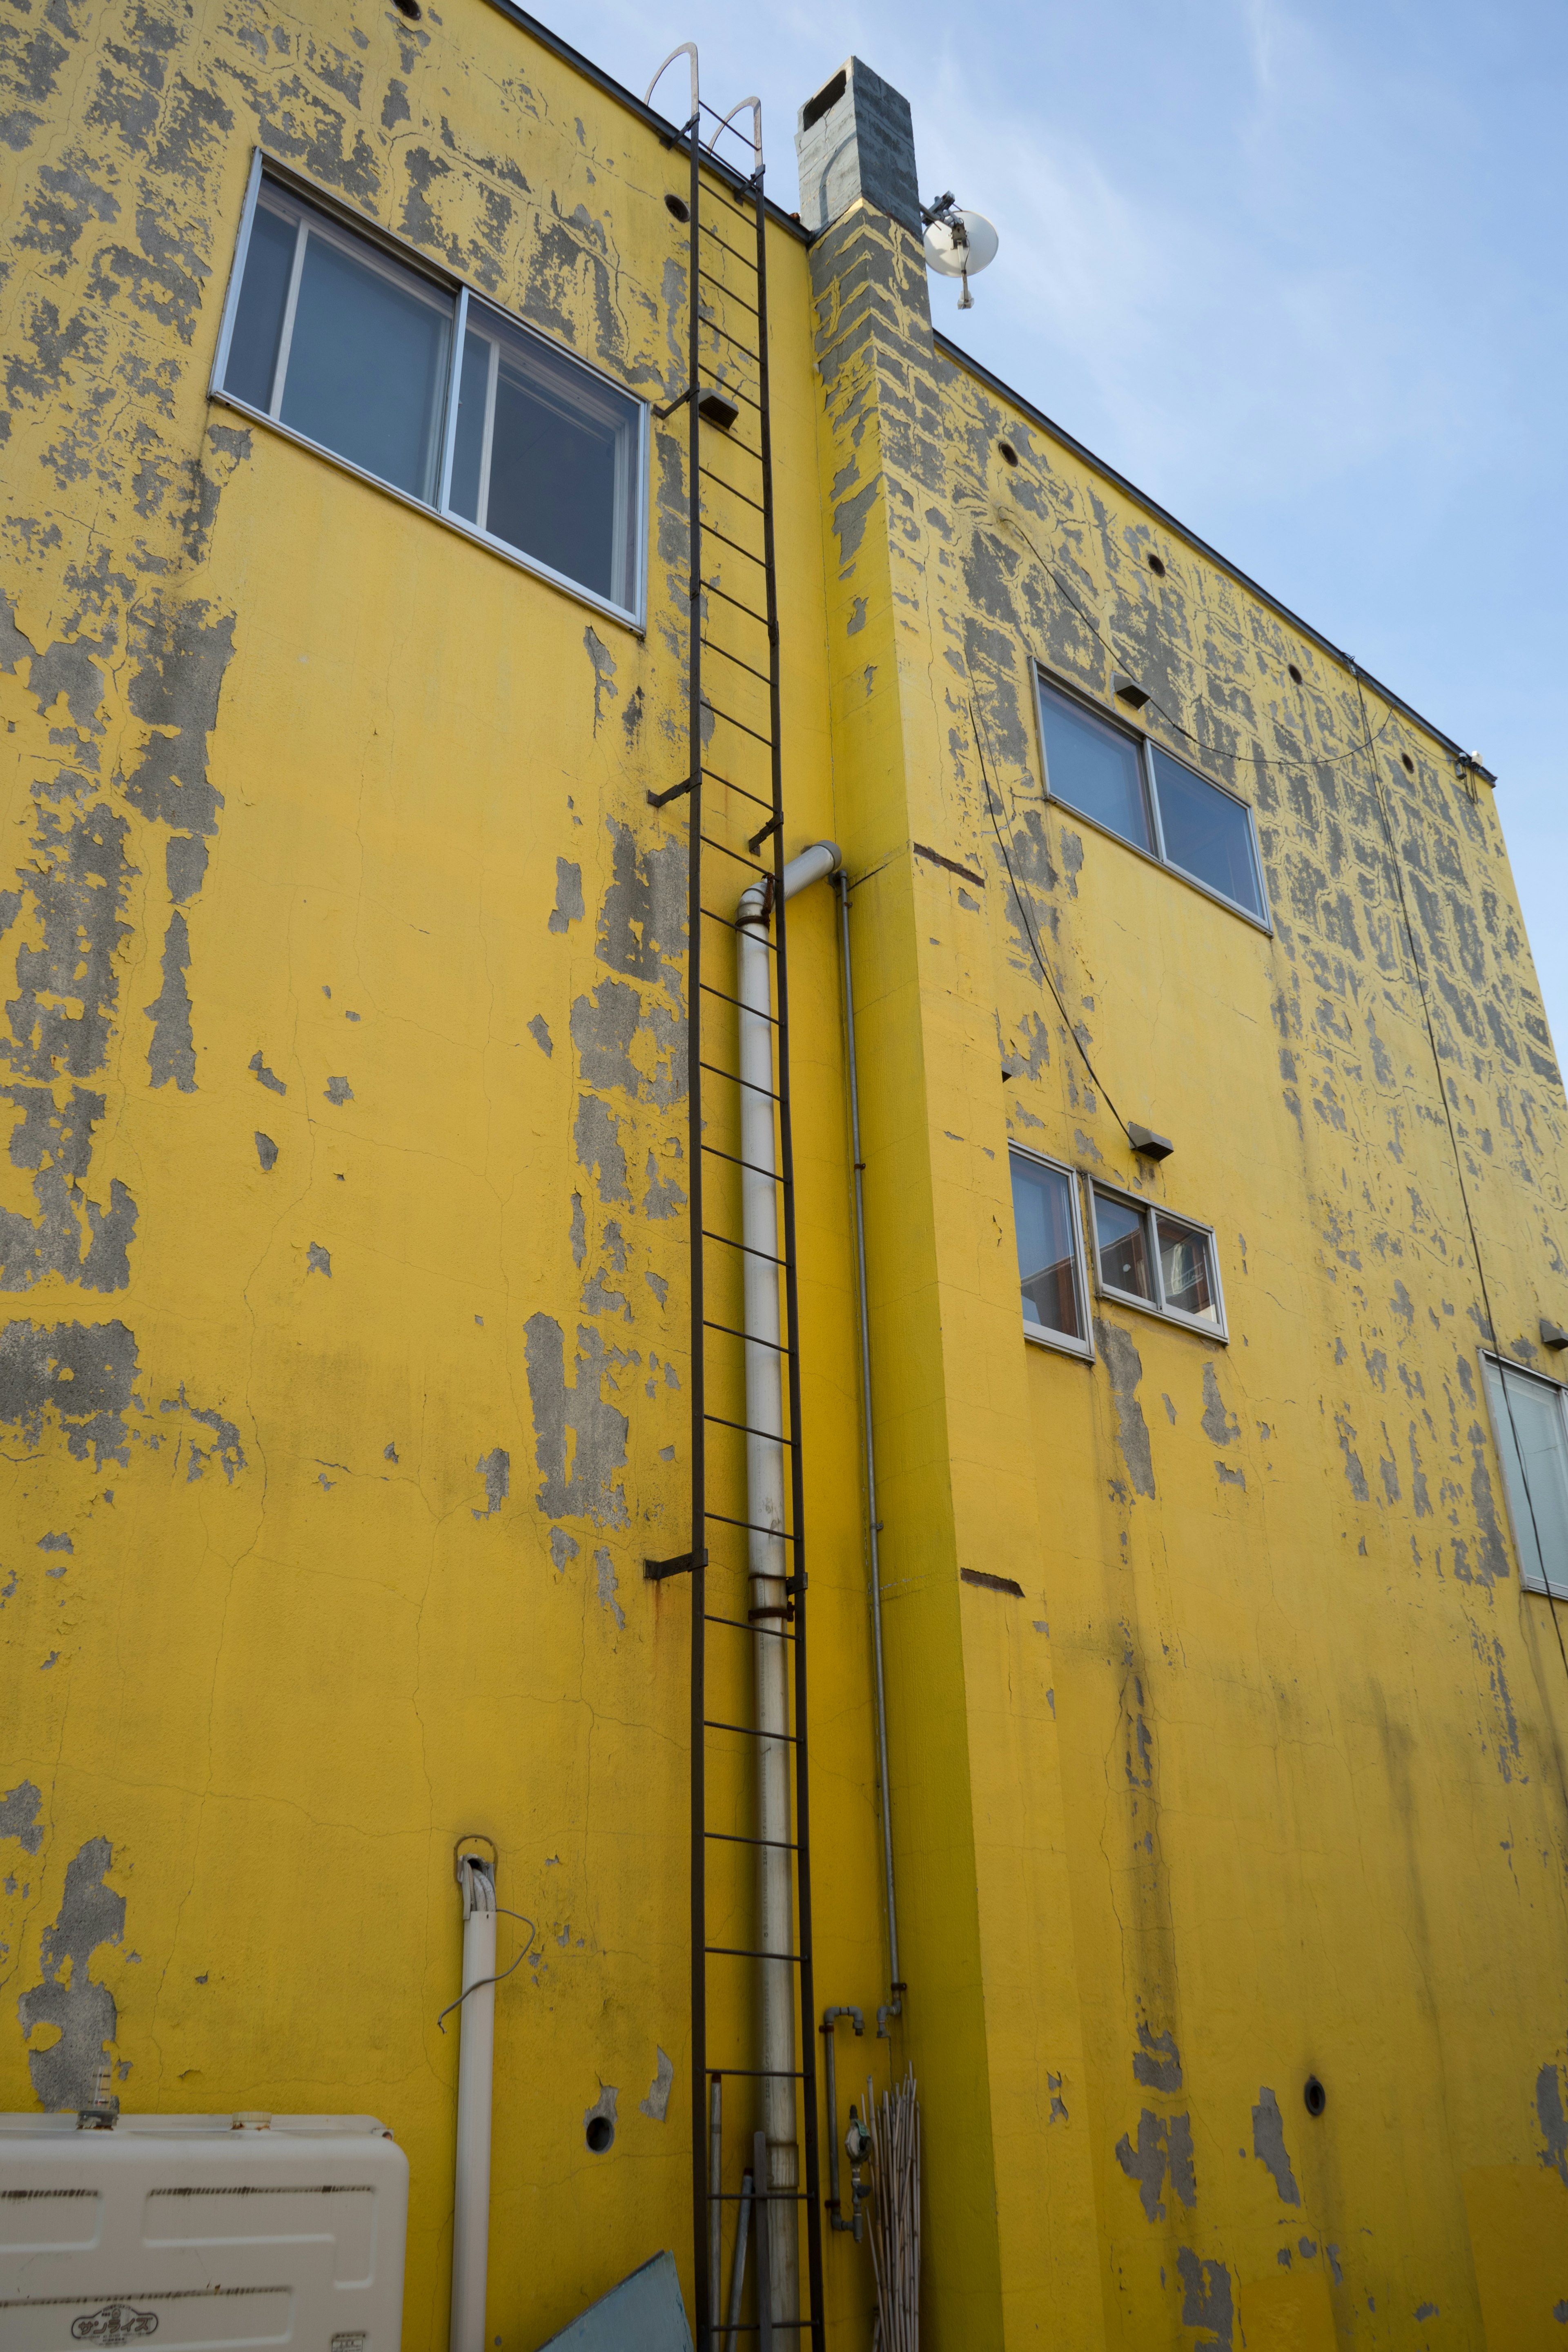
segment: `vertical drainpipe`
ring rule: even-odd
[[[485,2343],[489,2200],[497,1902],[491,1866],[478,1857],[463,1854],[458,1868],[464,1919],[451,2296],[450,2352],[482,2352]]]
[[[794,1953],[789,1644],[783,1639],[788,1567],[780,1305],[772,961],[768,934],[773,893],[770,886],[752,886],[741,898],[736,928],[744,1307],[750,1592],[753,1615],[758,1792],[758,1948],[765,1954]],[[801,2310],[798,2231],[799,2155],[796,2134],[795,1972],[792,1958],[760,1961],[766,2179],[756,2181],[757,2194],[775,2193],[762,2211],[773,2322],[796,2319]],[[785,865],[784,898],[837,870],[840,852],[832,843],[817,843]]]
[[[878,2010],[878,2034],[886,2035],[888,2017],[901,2015],[904,1984],[900,1974],[896,1907],[888,1755],[883,1633],[880,1599],[879,1532],[873,1424],[864,1205],[864,1170],[858,1093],[858,1068],[850,940],[848,879],[840,866],[834,877],[839,902],[842,984],[847,1045],[847,1066],[851,1129],[862,1424],[866,1480],[869,1578],[874,1653],[876,1717],[889,1962],[889,2000]]]

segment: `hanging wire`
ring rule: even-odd
[[[1361,758],[1359,741],[1344,752],[1290,758],[1266,754],[1259,751],[1244,752],[1203,740],[1165,708],[1155,695],[1148,694],[1148,706],[1159,712],[1170,729],[1201,752],[1242,765],[1275,767],[1303,772],[1316,767],[1331,767]],[[1017,516],[996,501],[990,509],[993,519],[1003,528],[1013,530],[1112,661],[1131,675],[1137,667],[1105,635],[1049,559],[1041,554]],[[1391,706],[1378,731],[1378,740],[1392,722],[1394,713]],[[1352,670],[1359,688],[1359,671]],[[1170,644],[1167,632],[1158,632]]]
[[[1488,1330],[1501,1357],[1500,1328],[1493,1312],[1477,1228],[1472,1213],[1454,1117],[1432,1017],[1424,958],[1417,945],[1404,880],[1403,862],[1396,848],[1382,776],[1375,759],[1361,671],[1352,663],[1361,715],[1363,737],[1389,856],[1394,874],[1404,927],[1416,976],[1418,992],[1443,1106]],[[1514,1416],[1505,1360],[1499,1381],[1526,1498],[1537,1557],[1543,1577],[1549,1577],[1532,1496]],[[1568,1672],[1568,1654],[1555,1605],[1555,1594],[1548,1591],[1552,1619],[1566,1675]]]
[[[447,2005],[437,2020],[438,2029],[445,2033],[444,2018],[465,2001],[475,1991],[505,1981],[523,1961],[531,1947],[536,1932],[535,1923],[506,1906],[492,1906],[494,1914],[511,1917],[529,1927],[531,1931],[528,1941],[509,1968],[497,1975],[483,1979],[466,1988],[457,2000]]]
[[[1100,1079],[1069,1015],[1038,944],[997,818],[986,761],[984,729],[972,695],[968,701],[985,790],[986,804],[1023,924],[1037,965],[1062,1017],[1063,1022],[1092,1080],[1131,1145],[1131,1131]]]

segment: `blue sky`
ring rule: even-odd
[[[714,0],[577,0],[544,20],[638,94],[677,40],[700,42],[705,98],[725,109],[752,91],[763,97],[771,195],[795,207],[795,111],[852,51],[910,99],[923,194],[950,187],[999,226],[1002,251],[961,317],[954,286],[933,280],[933,315],[947,332],[1490,766],[1555,1039],[1568,1051],[1568,824],[1558,691],[1568,614],[1568,533],[1563,521],[1568,338],[1563,295],[1562,120],[1568,89],[1568,11],[1545,0],[1283,5],[1277,0],[1112,0],[1000,10],[882,0],[752,10]]]

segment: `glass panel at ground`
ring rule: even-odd
[[[1065,1173],[1014,1154],[1011,1168],[1023,1315],[1027,1326],[1080,1342],[1084,1339],[1076,1272],[1077,1243],[1070,1180]]]
[[[1568,1435],[1565,1432],[1561,1390],[1487,1357],[1483,1362],[1497,1446],[1501,1459],[1523,1580],[1568,1600]]]
[[[1169,862],[1262,921],[1264,913],[1248,814],[1244,805],[1157,748],[1152,754],[1164,847]]]
[[[449,509],[490,536],[628,611],[637,602],[633,537],[634,481],[640,404],[539,341],[475,305],[465,338]]]
[[[1146,1212],[1097,1192],[1093,1197],[1101,1280],[1105,1286],[1152,1304],[1154,1300],[1149,1259]]]
[[[1213,1280],[1210,1239],[1205,1232],[1161,1213],[1156,1219],[1163,1292],[1165,1306],[1172,1311],[1217,1326],[1218,1313]]]
[[[1038,688],[1047,786],[1052,795],[1080,814],[1146,851],[1152,847],[1137,740],[1096,717],[1041,679]]]

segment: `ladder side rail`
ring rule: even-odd
[[[719,2315],[709,2310],[707,2229],[709,2214],[707,2142],[707,1994],[705,1720],[706,1539],[705,1370],[701,1033],[701,806],[700,425],[696,393],[700,357],[699,219],[701,183],[700,117],[695,112],[686,131],[690,151],[689,274],[688,467],[689,471],[689,815],[688,1181],[690,1224],[690,1540],[692,1556],[690,1656],[690,1933],[694,2289],[698,2352],[711,2352]]]
[[[776,1012],[789,1411],[792,1548],[795,1603],[794,1673],[796,1732],[795,1752],[801,2127],[804,2140],[810,2343],[814,2352],[826,2352],[816,2071],[815,1996],[810,1874],[806,1633],[807,1619],[795,1209],[789,1045],[787,921],[784,887],[784,849],[780,650],[773,510],[766,264],[766,215],[761,163],[752,182],[756,215],[759,369],[759,434],[763,484],[764,574],[770,655],[770,732],[775,824],[773,837],[776,923]],[[805,2330],[795,2327],[796,2352]]]

